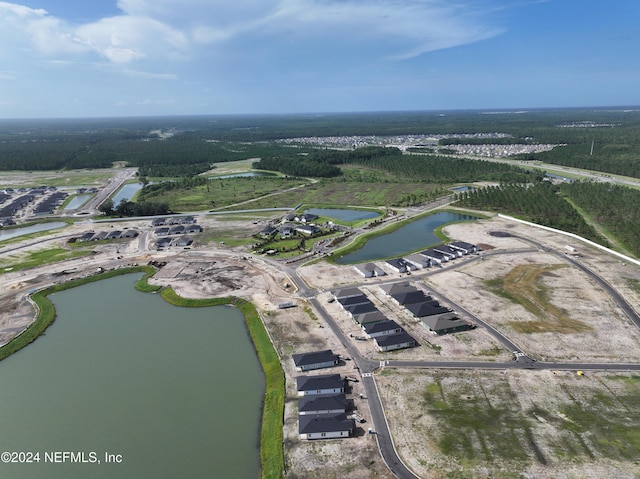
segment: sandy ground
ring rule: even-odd
[[[437,270],[431,270],[409,276],[391,275],[378,279],[364,279],[350,267],[320,263],[299,268],[298,273],[308,285],[321,291],[319,299],[347,335],[361,332],[336,303],[328,303],[330,291],[339,287],[357,285],[387,316],[401,323],[421,344],[413,349],[383,354],[374,351],[371,341],[355,342],[363,355],[373,359],[465,359],[499,361],[511,359],[511,353],[505,350],[481,328],[440,338],[432,335],[383,294],[378,285],[388,280],[409,281],[428,292],[431,286],[445,296],[434,296],[444,304],[452,300],[502,331],[532,357],[554,361],[640,361],[640,333],[616,307],[608,296],[583,273],[545,251],[529,251],[531,246],[515,238],[491,236],[490,231],[510,231],[536,240],[560,252],[568,245],[575,247],[583,262],[607,280],[633,305],[640,305],[640,294],[628,280],[640,280],[640,269],[564,237],[497,218],[447,226],[445,232],[450,238],[482,245],[485,259],[471,262],[462,258]],[[234,294],[251,300],[260,312],[282,362],[288,380],[284,422],[286,477],[392,478],[377,451],[375,440],[365,433],[368,423],[364,423],[354,439],[305,442],[298,440],[295,377],[291,354],[329,348],[338,354],[346,355],[344,348],[306,301],[299,299],[284,265],[270,259],[251,256],[247,249],[195,244],[192,249],[155,252],[149,221],[118,224],[116,228],[137,227],[145,234],[144,239],[97,246],[95,256],[36,269],[3,274],[0,319],[0,345],[26,327],[34,315],[25,297],[29,290],[46,284],[95,272],[101,266],[110,268],[134,264],[146,264],[153,259],[167,263],[150,282],[172,286],[181,296],[197,298]],[[376,375],[399,452],[407,464],[423,477],[455,477],[464,463],[439,455],[435,445],[434,418],[422,413],[417,398],[436,372],[411,373],[408,381],[401,373]],[[550,291],[549,301],[592,329],[588,332],[572,334],[543,333],[525,334],[515,331],[510,322],[535,320],[524,308],[486,290],[484,281],[504,274],[521,264],[562,265],[543,278]],[[567,465],[555,457],[545,432],[535,429],[549,458],[547,466],[535,462],[519,470],[522,477],[626,477],[633,469],[595,455]],[[534,390],[543,395],[548,385],[562,401],[562,382],[550,372],[510,372],[507,380],[518,403],[523,405]],[[245,221],[224,221],[208,218],[199,220],[207,234],[233,229],[250,234],[262,226]],[[360,384],[353,383],[352,397],[358,413],[368,419],[367,401],[359,399]],[[112,228],[108,225],[84,223],[64,230],[64,234]],[[474,467],[472,477],[497,477],[490,465]],[[320,371],[349,375],[354,367],[348,360],[335,369]],[[45,243],[36,240],[30,249],[65,245],[65,238]],[[0,264],[16,253],[6,251],[11,245],[0,248]],[[296,307],[278,310],[279,302],[293,301]],[[70,275],[56,276],[62,270],[72,271]],[[425,423],[416,430],[416,418]]]

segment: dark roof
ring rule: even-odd
[[[471,251],[476,248],[476,246],[472,244],[466,242],[460,241],[456,241],[449,244],[455,248],[459,248],[464,249],[468,251]]]
[[[296,377],[297,390],[299,391],[331,389],[344,387],[344,381],[339,374],[330,374],[332,375],[309,376],[302,376]]]
[[[463,320],[458,318],[452,319],[447,319],[431,317],[426,317],[421,320],[431,331],[437,332],[449,330],[456,330],[469,329],[473,326],[467,322]]]
[[[297,367],[308,365],[321,363],[339,361],[339,356],[335,354],[330,350],[324,350],[322,351],[296,354],[292,355],[294,363]]]
[[[275,234],[278,230],[274,227],[272,226],[268,226],[264,228],[259,232],[259,233],[263,235],[271,235]]]
[[[356,315],[374,311],[377,311],[377,309],[373,303],[369,302],[366,303],[356,304],[345,306],[343,308],[354,316]]]
[[[367,297],[367,296],[361,293],[360,295],[356,296],[342,297],[337,299],[338,302],[345,307],[352,305],[369,303],[371,302]]]
[[[390,294],[398,303],[402,305],[431,301],[433,299],[429,296],[426,296],[423,291],[419,290],[414,291],[409,291],[409,292]]]
[[[355,321],[362,325],[372,323],[384,321],[389,320],[383,313],[376,309],[375,311],[363,313],[362,314],[352,315]]]
[[[440,314],[445,313],[450,311],[449,309],[441,306],[435,301],[431,301],[427,302],[410,304],[404,305],[408,310],[417,317],[422,317]]]
[[[403,258],[394,258],[392,259],[386,260],[386,263],[398,269],[406,268],[408,264]]]
[[[355,426],[354,419],[347,419],[346,414],[343,413],[335,415],[331,414],[313,415],[305,415],[299,416],[299,434],[320,433],[326,433],[346,431],[352,431]]]
[[[341,409],[346,410],[348,402],[344,393],[339,394],[315,395],[301,397],[298,401],[298,408],[299,412],[307,412],[331,410],[336,410]]]
[[[442,245],[435,248],[434,247],[434,251],[442,252],[443,253],[447,255],[452,255],[456,257],[457,257],[462,254],[460,250],[448,245]]]
[[[140,233],[136,230],[134,229],[130,229],[128,230],[124,230],[121,235],[121,238],[134,238],[138,236],[139,234]]]
[[[381,322],[373,323],[369,323],[363,326],[364,331],[369,334],[395,330],[399,328],[402,329],[395,321],[391,320]]]
[[[380,285],[380,288],[386,293],[390,295],[415,291],[418,291],[418,289],[407,282],[403,282],[401,283],[392,283],[388,284]]]
[[[429,257],[439,259],[447,258],[448,260],[448,256],[440,252],[433,249],[423,251],[419,253]]]
[[[375,340],[379,347],[384,347],[391,346],[395,345],[408,343],[415,342],[415,339],[406,332],[396,334],[377,337],[376,336]]]
[[[355,288],[347,288],[339,289],[333,292],[334,297],[337,299],[350,297],[354,296],[358,296],[363,294],[361,290],[358,288],[353,287]]]
[[[179,246],[189,246],[193,243],[193,239],[187,236],[182,236],[174,240],[174,245]]]

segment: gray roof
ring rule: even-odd
[[[433,299],[429,296],[425,295],[423,291],[419,290],[415,290],[417,291],[412,291],[400,293],[390,294],[398,303],[402,305],[431,301]]]
[[[354,296],[358,296],[363,294],[361,290],[358,288],[353,287],[355,288],[347,288],[339,289],[333,292],[334,297],[337,299],[350,297]]]
[[[383,322],[371,323],[367,324],[363,326],[364,331],[369,334],[395,330],[399,328],[402,329],[399,324],[392,320],[388,320]]]
[[[435,250],[436,249],[430,249],[428,250],[423,251],[419,254],[422,254],[431,258],[442,259],[448,259],[449,257],[443,253]]]
[[[421,320],[431,331],[437,332],[446,330],[451,329],[467,329],[473,327],[469,323],[461,319],[457,318],[453,319],[449,319],[430,317],[426,317]]]
[[[373,303],[369,302],[368,303],[364,303],[345,306],[344,307],[345,310],[352,314],[352,316],[369,312],[376,311],[378,310]]]
[[[380,288],[386,293],[390,295],[415,291],[418,291],[418,289],[407,282],[403,282],[399,283],[392,283],[380,285]]]
[[[307,412],[331,410],[337,410],[341,409],[346,411],[347,403],[346,395],[343,393],[338,394],[316,395],[301,397],[298,401],[298,408],[299,412]]]
[[[365,294],[361,294],[357,296],[342,297],[337,299],[338,302],[345,307],[352,305],[370,303],[370,301]]]
[[[440,306],[436,301],[428,301],[428,302],[409,304],[405,305],[406,309],[407,309],[413,314],[418,317],[423,317],[445,313],[450,311],[448,308]]]
[[[324,350],[322,351],[296,354],[292,355],[293,360],[296,366],[301,366],[335,361],[339,361],[339,356],[335,354],[330,350]]]
[[[379,347],[386,347],[390,346],[415,342],[415,339],[406,332],[378,337],[374,338]]]
[[[348,420],[345,413],[335,415],[331,414],[315,415],[303,415],[299,417],[299,434],[319,433],[326,432],[324,433],[351,431],[354,429],[355,425],[353,418]]]
[[[450,247],[451,246],[458,248],[461,248],[470,251],[478,247],[475,247],[477,246],[470,243],[462,241],[456,241],[450,243]]]
[[[405,259],[403,258],[394,258],[392,259],[386,260],[386,263],[392,266],[397,269],[407,268],[407,263]]]
[[[297,390],[299,391],[331,389],[344,387],[344,381],[339,374],[330,374],[332,375],[309,376],[302,376],[296,377]]]
[[[360,314],[352,315],[355,321],[362,325],[366,324],[379,322],[388,320],[388,318],[381,312],[378,310],[373,311]]]

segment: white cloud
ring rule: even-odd
[[[482,40],[497,34],[498,30],[485,27],[473,11],[468,7],[444,0],[421,1],[417,0],[234,0],[181,0],[119,0],[118,5],[123,15],[108,17],[92,23],[74,25],[50,15],[44,10],[0,1],[0,40],[4,45],[13,44],[49,57],[82,57],[97,53],[105,59],[116,64],[126,64],[142,61],[160,61],[197,58],[199,45],[215,46],[223,42],[231,42],[232,47],[249,48],[253,40],[262,48],[268,41],[277,41],[279,55],[295,54],[298,48],[312,45],[315,52],[358,54],[368,51],[368,56],[392,57],[398,59],[409,58],[427,52]]]

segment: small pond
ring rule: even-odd
[[[79,208],[87,202],[94,194],[79,194],[74,196],[71,200],[64,208],[64,210],[73,210]]]
[[[133,196],[144,186],[140,183],[129,183],[121,187],[113,198],[114,206],[118,206],[123,199],[126,201],[130,201]]]
[[[49,230],[63,227],[68,224],[64,222],[48,222],[46,223],[41,223],[24,227],[8,229],[0,229],[0,241],[7,240],[16,237],[38,232],[47,231]]]

